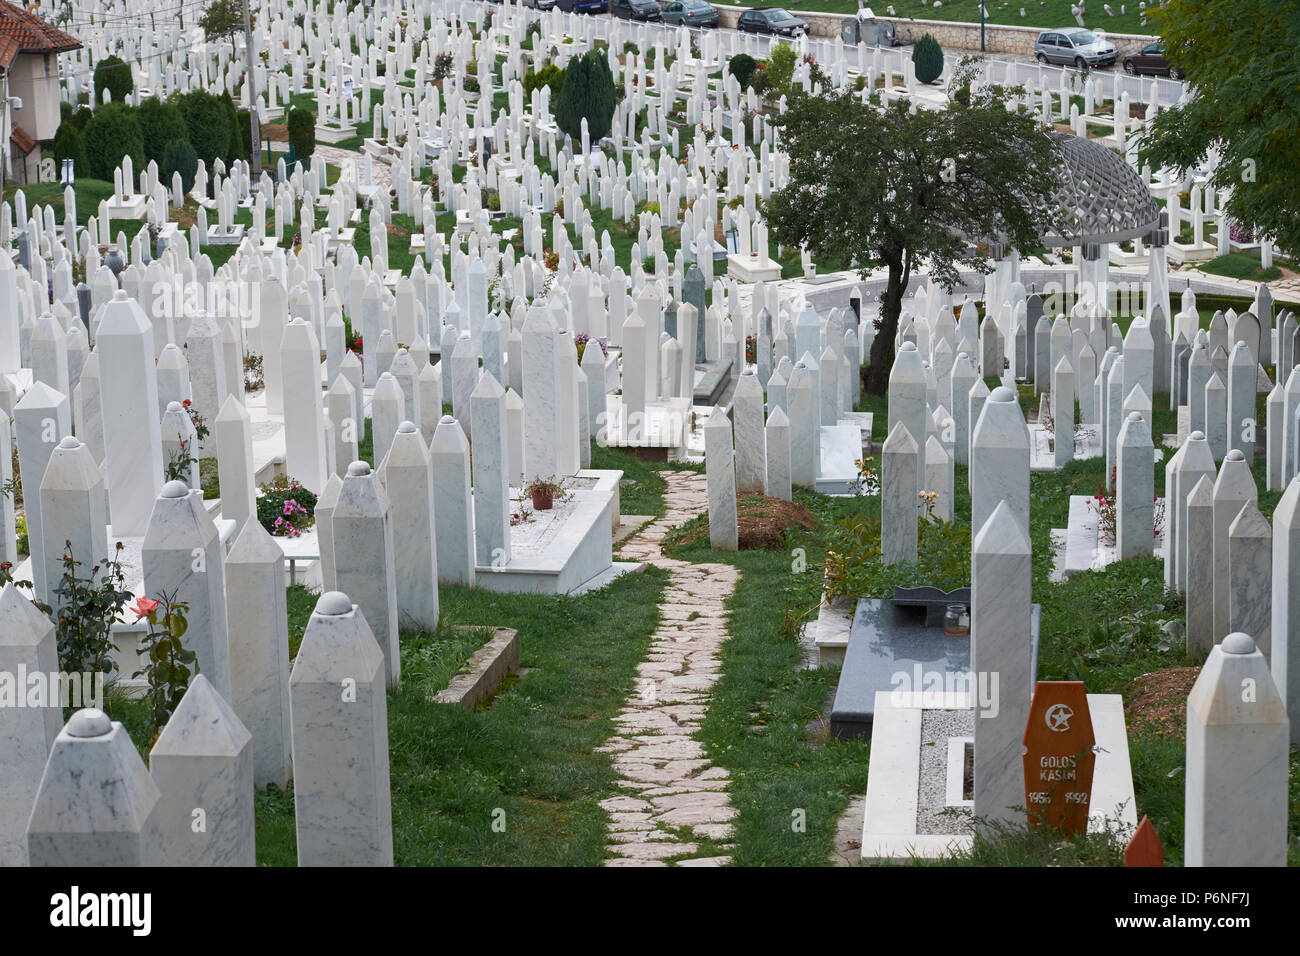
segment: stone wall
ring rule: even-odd
[[[897,18],[886,18],[895,24],[898,39],[905,44],[913,43],[927,32],[933,35],[945,51],[979,52],[980,48],[980,24]],[[985,52],[991,54],[1009,54],[1032,55],[1035,41],[1044,28],[985,24]],[[847,15],[817,12],[792,8],[791,12],[808,23],[810,35],[817,37],[834,38],[840,35],[841,23]],[[1115,45],[1120,57],[1137,50],[1154,40],[1154,36],[1107,33],[1107,38]],[[740,15],[746,7],[716,5],[723,27],[735,28]],[[1063,22],[1062,29],[1073,25]]]

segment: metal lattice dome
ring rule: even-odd
[[[1064,247],[1144,238],[1160,225],[1160,210],[1141,177],[1123,157],[1094,141],[1069,134],[1050,133],[1063,157],[1058,175],[1061,181],[1041,239],[1046,247]]]

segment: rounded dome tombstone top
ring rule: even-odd
[[[989,401],[997,403],[1005,403],[1018,402],[1017,392],[1006,386],[1000,385],[993,390],[989,397]]]
[[[1046,247],[1064,247],[1117,242],[1139,238],[1146,239],[1151,232],[1161,227],[1161,212],[1141,177],[1123,157],[1097,142],[1069,134],[1049,133],[1062,156],[1058,169],[1060,183],[1040,239]]]
[[[1256,645],[1253,639],[1245,633],[1235,632],[1225,637],[1221,644],[1221,649],[1224,654],[1247,655],[1255,652]]]
[[[165,498],[174,499],[183,498],[189,495],[190,491],[185,482],[178,480],[173,480],[166,483],[161,490],[161,496]]]
[[[366,462],[361,460],[350,463],[347,469],[347,476],[352,477],[357,477],[366,476],[371,474],[371,466]]]
[[[397,429],[397,433],[408,434],[416,432],[419,428],[413,423],[408,420],[400,423]]]
[[[315,613],[323,615],[335,616],[349,613],[352,609],[352,603],[350,599],[345,593],[338,591],[328,591],[321,595],[315,609]]]
[[[109,734],[112,729],[111,721],[103,711],[93,708],[85,708],[78,711],[72,715],[65,727],[65,731],[69,736],[81,738],[99,737]]]
[[[1244,461],[1244,453],[1239,449],[1230,449],[1225,457],[1227,460],[1236,461]]]

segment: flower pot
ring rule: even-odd
[[[537,510],[551,510],[553,507],[553,492],[539,490],[532,492],[531,497],[534,509]]]

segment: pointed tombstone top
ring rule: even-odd
[[[787,383],[784,377],[781,373],[779,367],[774,367],[772,373],[769,377],[766,389],[770,390],[776,387],[784,387]]]
[[[936,435],[931,434],[927,437],[925,451],[925,458],[927,463],[946,463],[949,458],[947,451]]]
[[[977,376],[974,383],[970,388],[969,397],[983,398],[986,404],[991,395],[990,391],[983,379]]]
[[[779,405],[774,407],[766,422],[767,427],[789,427],[789,422],[788,418]]]
[[[22,647],[36,647],[54,628],[54,623],[36,608],[32,601],[22,595],[12,583],[6,583],[0,593],[0,623],[0,646],[11,648]]]
[[[997,505],[973,540],[972,547],[972,554],[994,555],[1031,555],[1031,544],[1007,501],[1003,498]]]
[[[336,473],[332,472],[327,479],[317,500],[316,509],[318,513],[323,509],[328,511],[336,506],[342,486],[342,478]]]
[[[918,444],[904,423],[900,420],[894,425],[882,447],[882,454],[905,454],[916,455],[918,451]]]
[[[504,396],[504,390],[493,374],[485,367],[481,372],[479,379],[471,394],[471,400],[478,399],[496,400]]]
[[[273,565],[284,559],[284,551],[271,534],[258,521],[254,520],[245,522],[243,527],[233,541],[226,559],[226,564]],[[318,507],[324,498],[324,489],[317,503]]]
[[[68,399],[65,395],[42,381],[36,381],[29,387],[21,400],[14,406],[15,410],[44,409],[54,408]]]
[[[1275,528],[1284,528],[1289,532],[1300,531],[1300,475],[1296,475],[1288,484],[1276,506],[1273,515],[1273,523]]]
[[[1148,816],[1144,815],[1127,846],[1124,855],[1125,867],[1162,867],[1164,858],[1164,848]]]
[[[1261,513],[1254,501],[1247,500],[1229,526],[1229,539],[1246,539],[1271,540],[1272,532],[1268,521]]]
[[[355,389],[349,379],[340,372],[335,378],[333,382],[327,390],[327,395],[345,395],[350,398],[355,395]]]
[[[356,352],[349,349],[340,361],[340,369],[346,368],[349,369],[355,368],[359,369],[363,366],[360,359]]]
[[[159,736],[151,752],[150,759],[156,756],[190,756],[197,757],[220,756],[236,757],[252,740],[251,735],[230,705],[212,686],[204,674],[194,675],[182,699]]]
[[[114,292],[112,299],[102,307],[99,324],[96,333],[97,344],[111,338],[128,336],[133,337],[147,333],[152,337],[152,325],[147,315],[138,303],[123,290],[119,289]]]
[[[1054,369],[1054,374],[1065,374],[1072,375],[1074,370],[1067,356],[1064,353]],[[999,386],[999,391],[1005,386]]]

